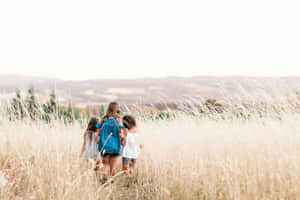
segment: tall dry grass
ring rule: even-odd
[[[82,140],[82,130],[79,125],[66,126],[58,122],[51,126],[40,123],[9,122],[4,119],[0,120],[0,171],[9,182],[4,186],[0,186],[0,199],[300,199],[300,116],[295,114],[283,115],[281,120],[256,118],[249,121],[231,120],[215,121],[203,118],[197,120],[187,117],[180,117],[176,120],[164,121],[146,121],[138,123],[145,147],[138,161],[136,175],[132,177],[126,177],[120,174],[115,179],[114,184],[105,186],[99,183],[99,178],[91,171],[86,171],[85,164],[79,156]]]

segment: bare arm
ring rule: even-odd
[[[126,129],[120,128],[121,145],[124,146],[125,146],[126,142],[127,130]],[[119,125],[123,126],[122,120],[121,119]]]
[[[139,145],[140,149],[144,148],[144,144],[142,143],[141,138],[140,132],[138,133],[139,135],[139,142],[140,144]]]
[[[101,129],[99,128],[96,129],[97,131],[96,143],[99,144],[100,134]]]
[[[81,151],[80,156],[82,156],[85,150],[86,144],[87,140],[86,142],[86,137],[84,137],[84,140]]]

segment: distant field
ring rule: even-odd
[[[0,199],[169,199],[277,199],[300,199],[300,125],[300,116],[296,114],[287,114],[282,116],[281,120],[262,118],[256,118],[249,121],[233,120],[225,120],[217,121],[206,118],[199,119],[183,117],[174,120],[150,121],[143,121],[138,124],[145,146],[138,162],[137,174],[133,177],[129,178],[119,174],[115,179],[115,183],[105,187],[96,181],[100,179],[91,171],[86,173],[83,161],[79,157],[83,131],[78,124],[67,126],[57,122],[50,126],[42,123],[9,122],[4,119],[0,120],[0,182],[4,176],[8,181],[6,185],[0,183]]]
[[[227,77],[202,76],[190,77],[176,77],[154,78],[124,79],[102,79],[79,81],[68,81],[46,78],[8,75],[0,75],[0,102],[13,96],[17,88],[24,92],[30,87],[34,87],[41,101],[45,101],[53,89],[56,89],[56,93],[59,98],[60,103],[67,104],[71,102],[84,107],[87,105],[97,105],[114,101],[118,101],[124,104],[142,104],[184,101],[202,101],[209,98],[213,98],[224,101],[230,100],[236,103],[255,100],[262,100],[266,94],[272,97],[283,97],[287,94],[295,94],[300,92],[300,77],[241,77],[237,76]]]

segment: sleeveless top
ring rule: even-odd
[[[103,124],[97,124],[97,126],[95,127],[100,128],[101,126],[100,136],[99,140],[98,151],[104,154],[120,154],[121,150],[121,143],[120,132],[120,128],[125,129],[123,126],[119,125],[119,120],[113,118],[113,119],[108,118]]]
[[[93,135],[92,136],[90,139],[89,133],[88,135],[89,131],[86,131],[84,135],[84,136],[86,139],[86,143],[84,155],[85,160],[93,159],[96,160],[98,155],[98,146],[96,142],[96,138],[97,134],[96,132],[89,132]]]
[[[124,157],[132,159],[137,159],[140,153],[140,141],[139,134],[137,133],[131,133],[129,131],[126,137],[126,143],[122,150],[122,157]]]

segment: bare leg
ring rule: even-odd
[[[110,168],[110,172],[111,176],[115,176],[116,172],[117,157],[113,158],[110,158],[109,163]]]
[[[107,172],[110,165],[109,160],[110,162],[110,158],[108,157],[102,159],[103,167],[103,178],[105,182],[108,178],[108,176]]]
[[[123,163],[123,170],[125,174],[125,175],[129,175],[129,164],[125,163]]]
[[[96,171],[100,169],[101,167],[101,160],[99,158],[96,162],[96,165],[94,170]]]
[[[130,163],[129,174],[132,175],[133,175],[135,169],[136,161]]]
[[[90,170],[92,168],[93,164],[94,163],[90,160],[86,160],[86,166],[87,170]]]
[[[87,160],[87,168],[88,170],[92,168],[93,166],[93,162],[91,160]]]

